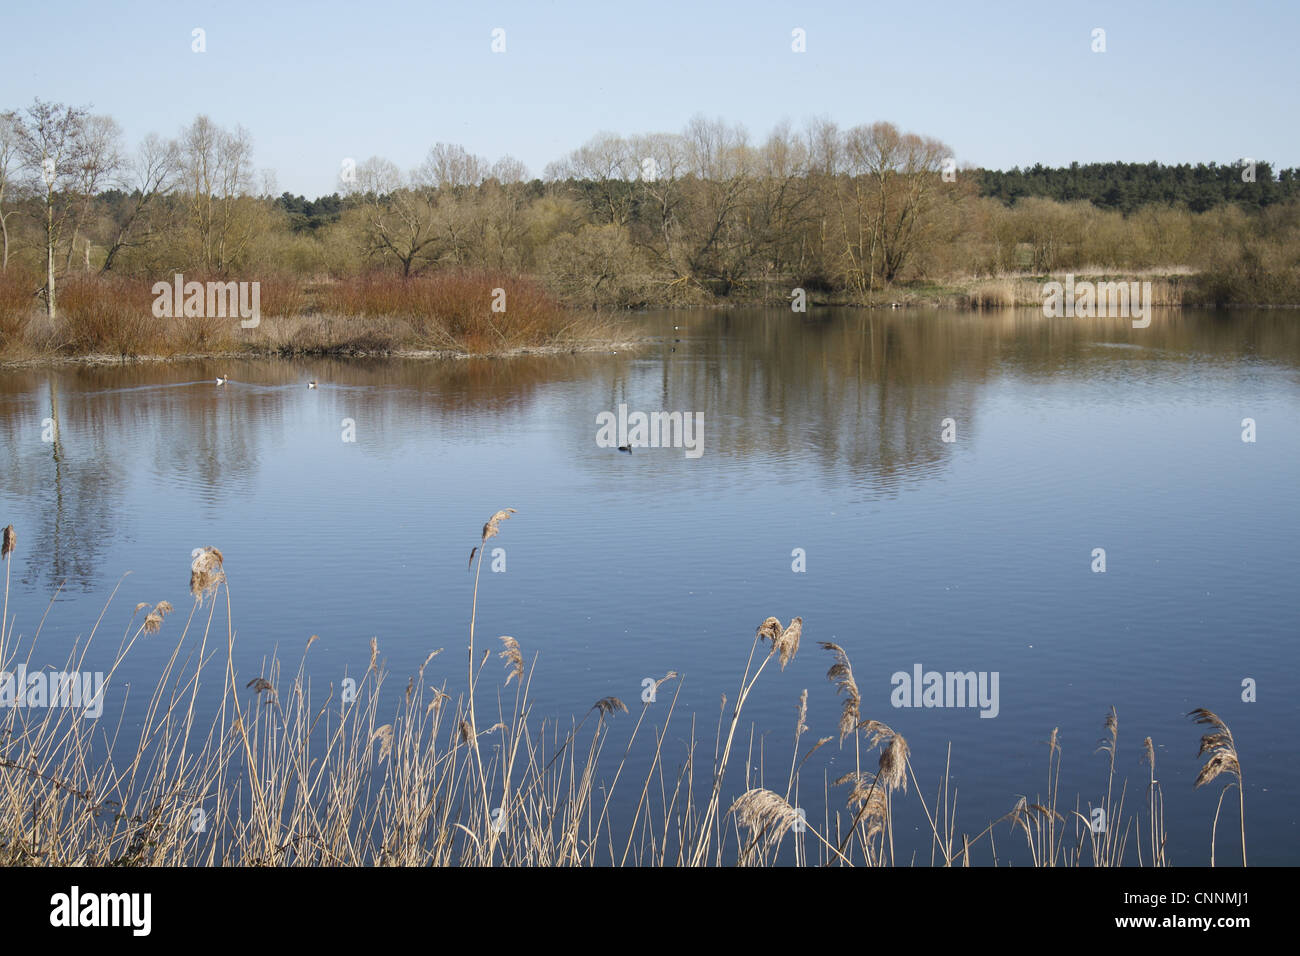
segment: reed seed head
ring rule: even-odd
[[[219,549],[209,546],[193,549],[192,554],[190,588],[191,594],[201,603],[205,596],[214,592],[225,579],[223,571],[224,557]]]
[[[849,772],[834,782],[833,786],[851,785],[845,805],[849,807],[855,807],[862,811],[868,837],[883,830],[888,811],[884,788],[875,775],[868,772]]]
[[[173,609],[172,605],[165,600],[158,603],[146,617],[143,627],[146,634],[152,634],[157,633],[160,629],[166,614],[170,613]],[[140,607],[145,605],[138,605],[137,612]]]
[[[378,758],[378,762],[382,763],[388,756],[392,748],[393,742],[393,729],[391,724],[384,724],[375,730],[371,737],[371,742],[377,739],[380,740],[380,748]]]
[[[511,669],[504,684],[508,685],[512,679],[519,678],[521,682],[524,671],[524,662],[518,642],[510,636],[501,636],[500,639],[504,646],[503,650],[499,652],[499,655]]]
[[[781,669],[794,657],[798,650],[802,632],[802,617],[794,617],[789,626],[783,628],[778,618],[768,617],[757,629],[757,635],[760,640],[769,640],[771,644],[771,653],[779,654]]]
[[[5,527],[0,535],[0,558],[6,558],[16,549],[16,533],[11,523]]]
[[[419,670],[421,675],[431,660],[443,651],[444,649],[440,648],[431,651],[422,664]]]
[[[1113,762],[1117,748],[1118,723],[1116,710],[1112,706],[1104,719],[1104,728],[1108,736],[1101,738],[1096,752],[1107,752]]]
[[[1198,724],[1209,726],[1213,731],[1202,736],[1197,758],[1209,754],[1209,758],[1199,772],[1193,786],[1197,788],[1212,781],[1224,772],[1236,776],[1239,787],[1241,783],[1241,769],[1238,755],[1230,729],[1222,719],[1206,708],[1197,708],[1188,714]]]
[[[655,681],[654,686],[655,691],[657,691],[661,685],[672,679],[676,679],[678,675],[677,671],[670,670],[661,678]]]
[[[836,685],[838,694],[845,694],[839,725],[839,730],[841,742],[856,729],[860,720],[861,695],[853,675],[851,664],[844,649],[838,645],[830,642],[819,642],[822,648],[835,654],[835,662],[827,673],[827,679]]]
[[[879,771],[877,779],[880,785],[891,791],[900,788],[906,793],[907,785],[906,767],[910,750],[905,739],[888,726],[880,722],[872,720],[864,723],[861,727],[868,737],[868,747],[885,744],[879,760]]]
[[[495,513],[483,527],[481,543],[485,544],[488,539],[495,536],[499,533],[499,528],[500,522],[506,520],[512,515],[517,513],[515,508],[506,508]]]
[[[1030,804],[1024,796],[1020,796],[1009,815],[1012,826],[1022,828],[1027,835],[1034,836],[1031,827],[1036,825],[1035,820],[1039,823],[1050,821],[1063,822],[1065,818],[1060,813],[1053,809],[1037,803]]]
[[[763,788],[754,788],[739,796],[731,807],[728,813],[735,814],[739,823],[756,835],[761,833],[766,841],[770,843],[780,839],[801,817],[797,810],[778,794]]]

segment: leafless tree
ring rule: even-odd
[[[690,121],[684,135],[689,166],[693,174],[692,189],[697,199],[691,206],[692,212],[687,261],[692,277],[722,280],[728,288],[745,273],[751,238],[739,216],[754,180],[754,156],[743,128],[698,116]]]
[[[438,236],[435,227],[436,199],[433,187],[414,183],[392,162],[381,157],[372,157],[357,167],[355,179],[347,185],[347,193],[354,203],[350,218],[357,221],[365,253],[369,258],[396,259],[405,277],[415,273],[425,263],[432,261]]]
[[[9,256],[10,242],[7,221],[11,211],[6,211],[4,204],[19,162],[19,141],[17,125],[19,121],[18,115],[11,110],[0,114],[0,235],[3,241],[3,251],[0,260],[0,270],[7,270]]]
[[[684,208],[686,204],[685,183],[690,173],[687,145],[681,134],[660,133],[635,137],[631,142],[633,153],[641,162],[636,184],[646,206],[646,229],[635,235],[640,245],[655,263],[678,283],[690,281],[689,268],[681,251],[680,235],[682,230]]]
[[[151,133],[142,142],[135,156],[127,165],[126,175],[120,177],[119,186],[131,195],[131,204],[124,216],[117,222],[114,237],[110,243],[100,273],[110,271],[118,254],[128,247],[147,244],[156,238],[157,230],[150,227],[148,216],[156,198],[167,193],[176,184],[180,168],[180,147],[174,140],[165,140]]]
[[[750,205],[746,213],[747,227],[751,233],[760,271],[780,275],[791,269],[802,274],[813,251],[810,232],[817,223],[815,190],[810,180],[810,154],[807,144],[792,131],[788,123],[781,123],[773,130],[756,157],[758,169]]]
[[[252,147],[250,135],[241,126],[227,132],[206,116],[201,115],[181,133],[180,142],[182,182],[190,225],[194,229],[200,260],[206,270],[223,271],[247,242],[251,235],[250,222],[240,216],[240,200],[250,192],[252,181]]]
[[[836,180],[841,244],[845,263],[843,271],[848,282],[862,293],[874,289],[878,278],[888,283],[896,279],[920,243],[929,224],[927,216],[936,189],[943,160],[951,156],[951,151],[938,140],[902,133],[889,122],[851,128],[843,134],[840,150],[846,174]]]
[[[26,183],[39,200],[37,208],[44,239],[46,266],[46,283],[44,292],[48,317],[57,316],[55,261],[56,253],[74,218],[77,196],[87,152],[85,134],[88,110],[43,101],[36,99],[16,125],[19,153]]]
[[[496,179],[502,185],[523,183],[528,181],[529,176],[527,167],[519,160],[514,157],[507,155],[497,160],[490,168],[490,178]]]
[[[432,147],[423,163],[412,177],[417,183],[435,188],[453,188],[479,186],[489,175],[490,165],[486,159],[468,152],[463,146],[439,142]]]
[[[95,199],[108,183],[113,182],[123,165],[122,150],[122,131],[117,122],[108,116],[93,115],[87,117],[83,126],[81,161],[75,172],[71,231],[64,261],[65,270],[70,269],[80,234],[88,228]],[[90,249],[86,248],[87,263]]]
[[[564,159],[547,167],[547,178],[553,180],[570,180],[581,183],[589,203],[601,222],[622,226],[629,221],[632,209],[633,191],[628,185],[638,178],[642,170],[642,158],[637,156],[632,143],[612,132],[601,131]]]

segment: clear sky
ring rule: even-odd
[[[517,3],[360,0],[67,3],[12,3],[0,18],[0,108],[24,107],[35,97],[91,107],[121,122],[132,145],[148,131],[173,136],[199,112],[252,132],[256,168],[275,170],[279,189],[312,196],[335,191],[341,161],[381,155],[411,169],[437,140],[458,143],[493,160],[509,152],[536,174],[601,129],[630,134],[680,130],[696,112],[743,124],[757,141],[779,120],[825,115],[845,127],[884,119],[949,143],[960,163],[991,167],[1095,161],[1231,162],[1244,157],[1300,167],[1296,38],[1300,33],[1300,4],[1294,0],[1063,2],[774,2],[763,0],[674,2],[529,0]],[[206,30],[206,53],[192,53],[192,29]],[[806,30],[806,53],[791,51],[793,29]],[[492,53],[492,29],[505,29],[505,53]],[[1092,30],[1105,29],[1105,53],[1092,53]]]

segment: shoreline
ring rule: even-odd
[[[488,360],[630,351],[649,343],[649,336],[636,336],[561,343],[517,346],[489,351],[473,351],[461,348],[423,348],[406,346],[389,348],[361,348],[342,343],[335,346],[297,347],[290,345],[251,344],[236,348],[195,352],[120,354],[93,352],[74,354],[45,353],[13,358],[0,354],[0,369],[59,367],[102,367],[154,363],[320,359]],[[1025,280],[991,280],[982,288],[925,285],[921,290],[896,287],[890,295],[877,295],[868,303],[808,298],[806,311],[792,313],[806,317],[810,309],[831,309],[896,312],[920,309],[979,315],[989,313],[1042,308],[1042,298],[1025,299],[1011,283]],[[734,298],[710,303],[681,302],[615,310],[568,309],[568,315],[616,320],[623,317],[636,317],[652,312],[682,312],[704,310],[789,309],[789,300],[759,298],[744,300]],[[1163,313],[1179,310],[1300,310],[1300,303],[1248,302],[1217,304],[1171,301],[1167,298],[1150,306]],[[300,315],[276,317],[272,322],[308,322],[322,318],[306,312]],[[357,316],[350,321],[366,322],[367,318]]]
[[[165,364],[208,361],[253,361],[309,359],[385,359],[461,361],[474,359],[501,360],[516,358],[585,354],[632,350],[646,343],[644,339],[576,344],[525,346],[485,353],[451,349],[411,349],[367,350],[343,348],[286,351],[278,349],[233,350],[165,355],[144,354],[123,356],[100,353],[34,356],[20,359],[0,359],[0,369],[59,367],[102,367],[145,364]]]

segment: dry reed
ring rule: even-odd
[[[1091,859],[1084,848],[1092,835],[1085,814],[1057,809],[1062,749],[1057,730],[1050,735],[1046,797],[1018,797],[1009,813],[974,833],[958,829],[945,767],[933,811],[920,792],[909,743],[893,726],[859,716],[862,701],[846,651],[822,641],[835,660],[827,676],[840,698],[839,740],[880,751],[875,771],[857,768],[815,788],[826,818],[816,825],[798,810],[805,765],[834,735],[801,746],[809,727],[809,692],[798,693],[792,747],[778,774],[766,773],[763,737],[739,729],[744,707],[770,661],[787,662],[797,653],[803,620],[768,618],[756,631],[737,696],[723,699],[712,760],[702,754],[694,719],[675,769],[677,683],[670,701],[645,694],[635,722],[611,720],[631,710],[619,697],[604,696],[570,726],[532,720],[532,677],[518,640],[501,637],[506,674],[495,687],[496,712],[479,731],[476,696],[489,653],[474,649],[477,585],[471,612],[468,684],[455,696],[443,680],[426,675],[442,649],[435,649],[395,692],[385,692],[386,673],[376,638],[356,648],[362,669],[353,695],[314,697],[305,664],[312,634],[293,673],[272,656],[255,675],[237,676],[228,564],[220,550],[207,546],[191,554],[192,606],[174,635],[167,601],[137,603],[105,674],[109,689],[138,638],[167,634],[170,643],[139,720],[90,724],[74,709],[0,710],[0,865],[656,865],[889,865],[897,862],[895,825],[905,797],[929,820],[933,864],[1001,863],[993,828],[1005,823],[1023,842],[1024,859],[1037,866],[1120,865],[1131,861],[1122,836],[1122,782],[1117,780],[1118,716],[1108,713],[1102,748],[1109,757],[1106,805],[1115,836],[1097,835]],[[1209,732],[1202,738],[1200,786],[1227,774],[1241,790],[1240,760],[1228,726],[1208,710],[1191,713]],[[1147,832],[1138,845],[1138,864],[1167,865],[1162,806],[1154,774],[1154,747],[1148,737],[1143,748],[1150,768]],[[33,656],[40,627],[30,639],[0,629],[0,671]],[[68,653],[67,670],[84,670],[117,591],[115,587],[99,623]],[[498,533],[513,509],[502,509],[483,526],[481,543]],[[14,533],[6,528],[2,547],[7,572],[16,557]],[[829,787],[848,787],[842,810],[831,806]],[[647,754],[637,747],[641,729],[653,726]],[[622,756],[608,752],[617,726]],[[678,675],[671,671],[653,684],[656,692]],[[498,692],[513,683],[514,700]],[[104,739],[90,727],[112,728]]]

